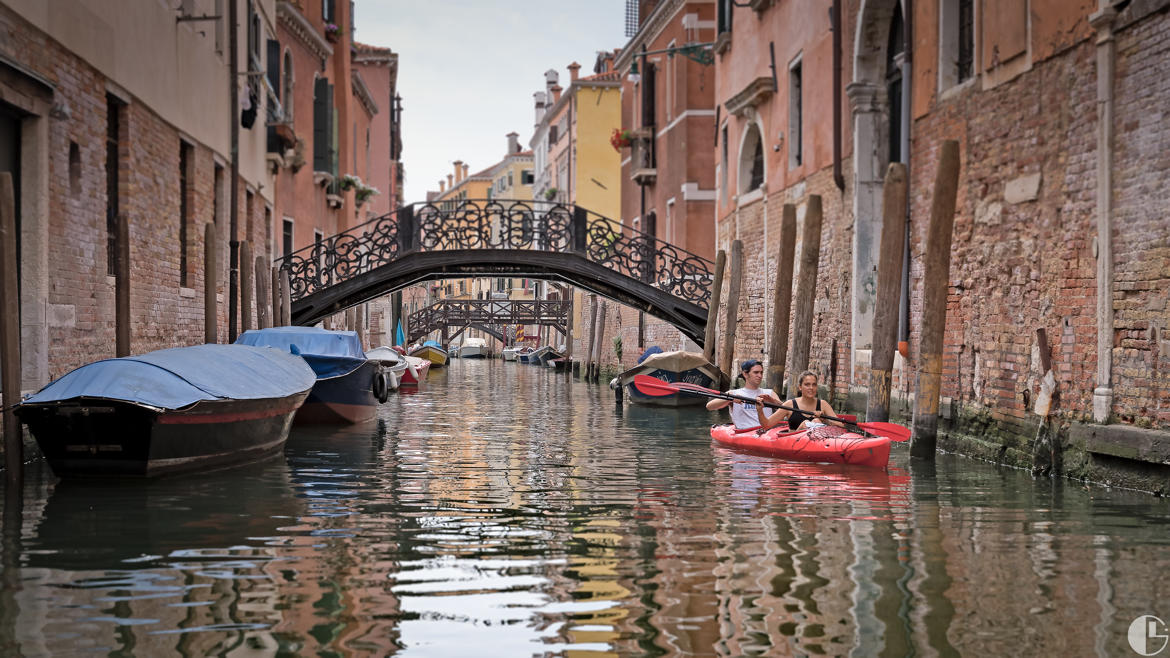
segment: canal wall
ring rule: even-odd
[[[1170,80],[1163,74],[1170,52],[1170,2],[1132,3],[1108,28],[1116,44],[1111,145],[1101,146],[1103,114],[1097,111],[1101,49],[1086,12],[1053,35],[1038,27],[1027,57],[956,88],[915,97],[910,145],[910,292],[905,354],[895,358],[892,414],[908,425],[919,347],[925,245],[939,145],[949,138],[960,142],[961,165],[952,250],[943,362],[940,448],[1011,466],[1162,493],[1170,489],[1170,462],[1159,446],[1170,444],[1170,227],[1162,200],[1170,193],[1170,126],[1163,118]],[[733,199],[732,210],[716,221],[720,249],[736,239],[743,241],[744,267],[733,363],[752,358],[767,360],[781,207],[792,202],[797,208],[796,286],[808,196],[820,194],[824,209],[809,364],[836,405],[855,411],[864,410],[870,356],[868,338],[853,320],[875,277],[854,270],[856,242],[854,161],[844,159],[845,191],[834,186],[830,167],[822,168],[783,190],[765,187]],[[650,317],[639,332],[638,312],[611,304],[602,349],[603,373],[630,367],[644,348],[654,344],[672,350],[683,344],[677,331]],[[1055,398],[1050,424],[1042,426],[1037,406],[1046,372],[1041,344],[1048,344]],[[1102,167],[1110,163],[1109,246],[1100,239]],[[620,334],[625,349],[619,362],[610,341]],[[718,336],[727,330],[726,309],[719,319]],[[1113,298],[1102,306],[1101,285]]]

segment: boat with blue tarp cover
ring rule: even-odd
[[[367,358],[356,332],[329,330],[313,327],[286,326],[246,331],[235,341],[239,344],[273,347],[296,354],[303,358],[316,374],[317,380],[309,396],[295,418],[296,424],[345,423],[359,423],[375,417],[377,404],[385,401],[389,388],[388,375],[383,372],[380,361]]]
[[[302,359],[281,350],[251,346],[210,344],[161,350],[140,355],[97,361],[73,370],[22,401],[14,411],[27,424],[54,473],[60,477],[85,476],[151,476],[247,463],[279,451],[286,441],[293,416],[305,400],[314,384],[314,373]]]

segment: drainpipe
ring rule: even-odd
[[[1096,422],[1105,422],[1110,415],[1113,398],[1111,381],[1114,316],[1112,288],[1113,272],[1112,246],[1111,242],[1113,133],[1114,108],[1113,89],[1116,48],[1112,25],[1118,13],[1108,0],[1098,0],[1098,10],[1089,17],[1090,24],[1097,30],[1097,172],[1096,208],[1097,232],[1093,251],[1097,261],[1097,379],[1093,394],[1093,417]]]
[[[830,10],[830,18],[832,37],[832,57],[833,75],[832,79],[833,97],[833,179],[839,190],[844,191],[845,183],[842,171],[842,114],[841,110],[842,98],[842,51],[841,0],[834,0]]]

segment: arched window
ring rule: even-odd
[[[294,85],[293,62],[291,51],[286,50],[284,54],[282,88],[282,92],[281,96],[283,100],[284,118],[287,123],[291,123],[293,118],[294,99],[293,92]]]
[[[746,131],[741,146],[737,178],[738,182],[738,194],[742,195],[758,189],[764,184],[766,172],[766,166],[763,149],[763,145],[759,128],[755,122],[749,122],[746,127]]]

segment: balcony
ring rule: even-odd
[[[653,128],[642,128],[635,131],[631,146],[631,159],[632,179],[639,185],[653,185],[656,181],[656,162],[654,150]]]

